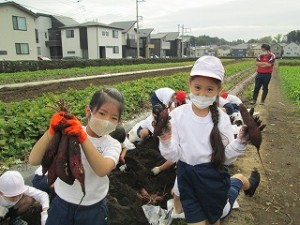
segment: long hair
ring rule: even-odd
[[[211,161],[216,168],[219,169],[223,169],[225,160],[225,149],[220,132],[218,127],[219,119],[219,113],[216,101],[214,104],[209,106],[210,111],[212,116],[213,126],[213,128],[210,135],[210,141],[212,148],[213,151],[212,152]]]

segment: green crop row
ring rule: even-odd
[[[52,107],[58,107],[55,105],[60,99],[64,100],[70,112],[74,114],[81,120],[85,117],[84,112],[84,108],[89,102],[93,93],[103,87],[97,86],[91,86],[83,90],[68,89],[64,93],[58,94],[54,94],[46,93],[42,96],[31,100],[9,103],[0,102],[0,114],[2,115],[0,119],[0,162],[15,161],[26,155],[30,150],[36,141],[44,132],[47,129],[50,117],[55,112]],[[187,84],[189,71],[169,76],[165,76],[150,78],[145,78],[116,84],[112,86],[120,90],[123,94],[125,98],[125,110],[123,116],[124,121],[133,118],[133,116],[145,111],[146,108],[150,109],[150,94],[158,88],[166,86],[173,88],[175,90],[188,90]],[[226,76],[233,75],[227,71],[237,71],[233,68],[238,66],[241,71],[249,66],[243,63],[242,67],[238,64],[230,64],[225,66]]]
[[[299,113],[300,111],[300,67],[298,66],[280,66],[279,68],[279,72],[282,83],[283,88],[285,95],[298,107]]]

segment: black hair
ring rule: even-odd
[[[214,104],[209,106],[210,111],[212,116],[213,126],[213,128],[210,135],[210,141],[212,148],[213,151],[212,152],[211,161],[216,168],[219,169],[223,169],[225,160],[225,149],[222,139],[220,131],[218,127],[219,117],[219,112],[218,107],[216,102],[214,102]]]
[[[110,133],[110,136],[117,140],[121,143],[123,143],[125,141],[126,137],[126,132],[124,128],[121,124],[118,124],[116,128],[113,132]]]
[[[118,90],[114,88],[106,88],[102,90],[95,92],[94,95],[93,95],[89,105],[91,110],[93,111],[94,109],[98,110],[103,104],[112,99],[116,100],[119,104],[119,121],[121,118],[121,116],[124,110],[124,98],[121,92]]]
[[[270,45],[266,44],[262,44],[261,47],[262,49],[266,49],[264,50],[270,51]]]

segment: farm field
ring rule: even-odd
[[[245,156],[241,157],[234,166],[230,168],[231,173],[240,172],[248,176],[252,167],[257,167],[262,177],[261,184],[253,198],[246,197],[241,192],[239,198],[240,209],[234,210],[229,218],[222,222],[223,225],[263,225],[276,224],[281,225],[300,224],[299,210],[300,206],[300,182],[299,178],[300,162],[298,150],[300,149],[300,118],[293,103],[293,96],[290,100],[282,95],[289,92],[287,88],[291,84],[286,84],[283,77],[286,70],[292,70],[291,74],[300,76],[299,72],[293,67],[280,67],[273,73],[266,105],[256,105],[255,110],[259,112],[263,122],[267,124],[267,128],[263,133],[263,143],[261,150],[263,162],[268,174],[265,174],[259,160],[255,149],[250,145]],[[136,194],[142,184],[150,193],[167,193],[161,207],[166,208],[166,200],[170,198],[170,192],[175,175],[175,170],[171,169],[155,177],[149,175],[149,171],[153,167],[161,164],[165,160],[160,156],[157,146],[157,140],[151,138],[147,143],[128,153],[126,160],[129,167],[134,168],[126,173],[122,173],[117,170],[113,171],[110,176],[111,185],[108,198],[109,202],[110,217],[109,224],[114,225],[128,224],[135,225],[144,225],[149,224],[145,218],[141,207],[143,203]],[[22,121],[30,126],[33,121],[43,124],[35,134],[44,130],[48,123],[42,122],[46,119],[39,117],[41,112],[47,115],[51,112],[41,108],[41,105],[49,104],[59,98],[50,94],[47,100],[39,100],[40,107],[34,108],[31,112],[31,119]],[[84,91],[77,91],[80,93],[74,101],[81,102],[72,106],[72,112],[80,117],[82,104],[89,98]],[[135,108],[141,111],[140,105],[149,95],[148,91],[155,87],[147,86],[150,80],[146,79],[142,90],[136,90],[137,94],[146,92],[137,105],[128,106],[129,111]],[[11,103],[14,107],[1,112],[4,115],[11,115],[15,112],[26,113],[26,110],[22,111],[24,102],[26,107],[30,106],[30,101],[16,103]],[[174,89],[185,88],[184,77],[185,73],[174,76],[182,82],[169,83]],[[25,215],[32,225],[38,224],[39,220],[31,215],[38,215],[34,213]],[[182,220],[174,220],[172,225],[187,224]],[[130,121],[132,115],[128,113],[124,117]],[[3,163],[8,155],[2,156],[1,160]],[[24,134],[32,133],[34,129],[32,128]],[[249,106],[248,99],[244,98],[245,104]],[[160,85],[164,84],[161,79],[157,78]],[[130,96],[124,87],[124,94]],[[29,142],[25,146],[29,147],[33,142]],[[131,102],[138,96],[132,96]],[[7,109],[3,103],[2,110]],[[93,92],[91,86],[88,92]],[[41,111],[35,115],[34,111]],[[72,90],[68,95],[76,91]]]

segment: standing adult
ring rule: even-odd
[[[262,52],[256,59],[257,73],[255,80],[255,86],[253,94],[253,100],[252,98],[251,104],[255,104],[257,100],[260,89],[263,85],[263,91],[260,104],[264,105],[268,92],[268,86],[271,79],[271,75],[272,73],[275,60],[275,56],[270,50],[270,45],[266,44],[262,44],[261,48]]]

